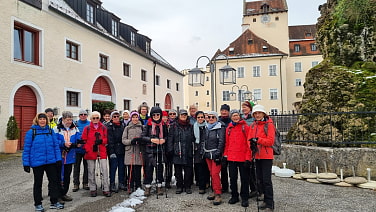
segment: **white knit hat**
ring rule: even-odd
[[[252,110],[252,117],[254,113],[257,112],[264,112],[262,113],[266,114],[265,107],[262,105],[255,105]]]

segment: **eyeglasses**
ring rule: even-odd
[[[208,119],[215,119],[217,117],[215,116],[208,116]]]
[[[113,116],[113,118],[119,118],[119,116]]]
[[[155,113],[151,116],[160,116],[160,113]]]
[[[93,120],[99,119],[99,117],[92,117]]]
[[[176,115],[176,113],[171,113],[168,115]]]
[[[197,119],[204,118],[204,116],[198,116]]]
[[[87,116],[87,114],[78,114],[81,116]]]

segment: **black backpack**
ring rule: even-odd
[[[274,126],[275,130],[275,135],[274,144],[272,146],[273,150],[273,154],[276,155],[280,155],[282,150],[282,140],[279,130],[275,127]],[[267,135],[268,129],[268,125],[271,123],[268,123],[264,125],[264,130],[266,135]]]

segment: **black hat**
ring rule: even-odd
[[[223,104],[220,109],[221,110],[225,110],[230,111],[230,106],[226,104]]]
[[[47,108],[46,110],[45,108],[45,113],[52,112],[54,115],[54,110],[51,108]]]
[[[162,115],[162,111],[160,107],[152,107],[150,111],[150,116],[153,116],[154,113],[160,113],[158,114]]]
[[[183,109],[180,109],[179,112],[180,116],[182,114],[188,114],[187,110]]]

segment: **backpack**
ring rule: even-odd
[[[34,128],[32,128],[33,133],[32,136],[32,141],[34,141],[36,135],[38,135],[48,134],[52,135],[52,131],[50,127],[49,130],[49,132],[47,133],[37,133],[39,134],[36,133],[36,129]]]
[[[275,155],[279,155],[281,154],[282,146],[281,147],[282,143],[282,139],[279,131],[276,127],[275,130],[275,135],[274,144],[272,146],[273,150],[273,154]],[[264,125],[264,131],[267,136],[268,128],[269,123]]]

